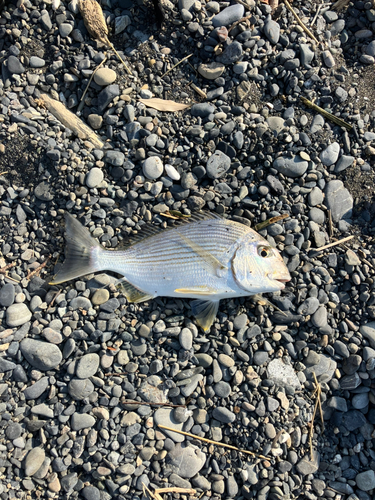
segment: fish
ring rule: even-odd
[[[140,303],[160,296],[195,299],[191,302],[192,312],[198,324],[205,332],[209,331],[217,315],[220,300],[225,299],[255,295],[283,290],[291,277],[282,257],[278,250],[270,246],[269,242],[250,227],[209,212],[195,214],[171,227],[164,229],[149,225],[136,236],[135,240],[120,250],[109,250],[104,248],[77,219],[65,212],[66,234],[65,262],[49,284],[56,285],[95,272],[109,271],[123,276],[118,283],[129,302]]]

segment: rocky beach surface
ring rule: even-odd
[[[354,1],[340,10],[334,4],[308,1],[275,5],[252,0],[234,2],[162,0],[164,18],[161,28],[153,4],[128,0],[102,0],[101,7],[111,47],[88,32],[78,1],[22,0],[4,3],[0,22],[0,500],[31,499],[139,500],[148,498],[289,500],[298,499],[373,500],[375,493],[375,229],[374,174],[375,146],[375,6],[372,1]],[[140,304],[129,304],[115,285],[118,277],[107,274],[90,275],[60,286],[48,286],[48,277],[58,270],[64,255],[64,212],[74,214],[107,249],[117,249],[149,223],[167,228],[174,220],[164,215],[175,211],[188,215],[199,210],[212,211],[253,228],[271,218],[280,217],[258,232],[281,251],[293,279],[282,292],[267,296],[270,302],[248,298],[222,301],[212,329],[207,335],[197,328],[187,300],[160,298]],[[346,238],[343,242],[323,250],[316,250]],[[174,102],[188,105],[176,112]]]

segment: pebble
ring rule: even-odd
[[[232,423],[235,421],[236,417],[234,413],[229,410],[225,407],[224,407],[219,406],[215,407],[212,414],[213,418],[214,418],[220,422],[225,423],[225,424]]]
[[[29,477],[33,476],[39,469],[42,465],[44,461],[45,457],[45,451],[39,447],[35,447],[30,450],[27,455],[25,461],[25,476]]]
[[[274,45],[275,45],[279,42],[280,34],[280,26],[276,21],[270,20],[265,23],[263,30],[264,28],[264,33],[270,42]]]
[[[168,455],[170,467],[172,468],[173,472],[182,478],[192,478],[202,469],[206,461],[206,454],[201,451],[197,446],[193,445],[188,446],[184,444],[178,443]]]
[[[17,303],[9,306],[6,311],[6,322],[9,327],[15,327],[20,326],[28,322],[32,318],[32,313],[29,309],[25,303]]]
[[[275,384],[281,387],[291,386],[297,389],[301,387],[300,382],[292,366],[284,363],[278,359],[274,359],[268,364],[267,369],[267,376],[275,382]]]
[[[159,157],[155,156],[152,156],[143,161],[142,170],[145,177],[151,180],[154,180],[162,176],[164,170],[164,166],[162,161]]]
[[[94,79],[95,83],[101,86],[106,86],[111,84],[115,82],[117,76],[115,71],[107,67],[102,67],[97,70],[94,76]]]
[[[90,188],[95,188],[99,186],[103,181],[104,177],[103,171],[99,168],[95,167],[93,167],[88,173],[85,180],[86,186]]]
[[[292,157],[280,157],[273,161],[273,167],[287,177],[295,178],[303,175],[306,171],[308,167],[308,162],[304,160],[297,156]]]
[[[20,74],[24,73],[25,69],[24,67],[16,56],[12,55],[10,55],[7,60],[7,68],[11,74]]]
[[[95,418],[92,416],[86,413],[74,413],[70,419],[71,423],[71,427],[73,431],[79,431],[84,429],[88,429],[93,427],[95,423]]]
[[[356,476],[355,480],[358,487],[361,491],[369,491],[374,489],[375,487],[375,472],[372,470],[367,470],[356,475]]]
[[[198,68],[198,71],[201,76],[206,79],[210,80],[214,80],[218,78],[222,75],[225,70],[225,65],[221,63],[216,62],[213,62],[209,63],[201,63]]]
[[[339,143],[335,142],[331,144],[321,152],[320,157],[321,160],[324,166],[329,166],[333,165],[337,160],[340,152],[340,148]]]
[[[217,28],[223,26],[229,26],[244,17],[244,8],[241,4],[236,4],[225,8],[219,13],[212,18],[212,25]]]
[[[12,305],[14,301],[15,295],[15,289],[13,284],[7,283],[0,288],[0,305],[4,307],[8,307]]]
[[[162,425],[181,431],[183,430],[183,423],[179,422],[175,419],[173,410],[165,408],[161,408],[155,411],[154,417],[154,421],[155,425]],[[184,441],[185,437],[181,434],[171,431],[164,429],[162,431],[176,443],[180,443]]]
[[[76,376],[81,379],[87,379],[92,376],[95,375],[99,367],[100,361],[98,354],[94,353],[90,353],[85,355],[77,361],[76,370]]]
[[[120,93],[119,86],[116,84],[112,84],[107,86],[99,93],[97,100],[98,98],[98,110],[99,114],[104,112],[108,105],[112,102],[114,98],[120,95]]]
[[[206,169],[208,177],[212,179],[217,179],[223,177],[230,168],[231,164],[231,160],[227,155],[222,152],[217,150],[207,161]]]
[[[331,210],[332,218],[334,222],[338,222],[343,218],[348,218],[352,216],[353,199],[348,190],[344,186],[343,182],[339,180],[331,180],[326,184],[325,191],[325,201],[327,208]]]
[[[28,362],[35,368],[42,371],[52,370],[58,366],[62,360],[62,355],[60,349],[56,345],[41,341],[27,338],[20,343],[21,352]]]

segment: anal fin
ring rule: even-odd
[[[201,300],[198,299],[191,302],[191,306],[192,312],[195,317],[198,324],[205,332],[209,331],[216,317],[218,310],[219,305],[219,301]]]
[[[136,303],[140,303],[151,299],[155,297],[155,295],[148,294],[139,290],[134,286],[130,283],[126,281],[121,281],[117,286],[125,296],[129,302]]]

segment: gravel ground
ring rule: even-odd
[[[132,71],[130,76],[115,54],[87,33],[77,2],[26,0],[5,5],[0,18],[0,236],[0,499],[59,498],[95,500],[148,498],[142,489],[172,488],[162,499],[327,499],[373,500],[375,493],[375,256],[373,250],[375,204],[373,199],[375,146],[374,114],[375,8],[372,2],[356,1],[339,13],[328,3],[294,1],[293,7],[319,43],[315,43],[282,3],[272,14],[270,5],[252,0],[242,3],[164,0],[165,20],[161,30],[156,24],[152,5],[123,0],[103,0],[102,5],[110,39]],[[117,277],[106,274],[88,276],[58,287],[46,284],[64,257],[63,212],[75,213],[106,248],[116,248],[148,222],[165,227],[173,222],[161,215],[171,209],[187,214],[204,208],[251,226],[277,215],[288,216],[260,232],[281,251],[293,278],[284,291],[268,297],[282,312],[252,298],[223,301],[209,335],[198,330],[187,301],[158,298],[140,305],[129,304],[114,286]],[[49,94],[92,127],[105,146],[95,146],[94,139],[81,139],[43,107],[42,94]],[[155,110],[140,101],[154,97],[193,105],[176,113]],[[156,427],[160,424],[266,456],[254,457]],[[304,106],[301,95],[353,127],[349,131]],[[312,427],[316,397],[314,373],[319,383],[324,430],[318,410]],[[348,236],[354,236],[349,242],[318,253],[314,249]],[[84,99],[80,102],[91,75],[107,54]],[[177,493],[173,488],[193,488],[195,493]]]

